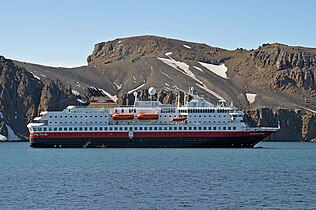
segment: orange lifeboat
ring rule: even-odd
[[[134,114],[132,113],[116,113],[112,115],[112,119],[115,120],[133,120],[134,118]]]
[[[176,116],[178,117],[174,117],[173,120],[174,121],[182,121],[187,120],[187,117],[185,116]]]
[[[140,113],[137,115],[137,119],[142,120],[155,120],[159,119],[159,114],[155,113]]]

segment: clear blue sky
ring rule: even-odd
[[[210,45],[228,49],[234,49],[238,47],[250,49],[256,48],[263,43],[268,43],[278,42],[290,45],[297,45],[309,47],[316,47],[316,1],[312,0],[299,1],[288,0],[173,0],[44,0],[5,0],[0,2],[0,54],[8,58],[24,61],[57,66],[74,66],[86,64],[86,58],[92,51],[95,43],[106,41],[121,37],[126,37],[138,35],[156,35],[190,41],[206,43]]]

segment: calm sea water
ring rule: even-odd
[[[266,208],[283,209],[316,209],[316,143],[259,143],[264,149],[35,149],[29,148],[29,143],[0,143],[0,209],[148,209],[212,209],[216,208],[241,209],[262,209]]]

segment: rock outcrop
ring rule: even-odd
[[[315,121],[316,114],[302,110],[298,109],[294,110],[280,108],[280,109],[273,110],[270,108],[260,108],[262,109],[251,110],[247,111],[247,115],[246,118],[251,126],[272,126],[276,127],[279,123],[281,130],[273,134],[266,139],[268,141],[309,141],[316,137],[315,136],[316,132],[315,133],[316,119]]]
[[[0,56],[0,111],[2,115],[2,121],[0,125],[0,134],[7,136],[7,132],[5,124],[10,126],[18,136],[24,138],[28,136],[28,132],[26,125],[36,117],[39,115],[40,111],[49,109],[54,110],[60,110],[64,108],[69,104],[76,104],[76,99],[71,92],[71,88],[62,84],[57,81],[51,81],[47,84],[44,84],[30,73],[24,69],[17,66],[10,60],[3,58],[5,57]]]

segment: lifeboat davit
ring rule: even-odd
[[[140,113],[137,115],[137,119],[142,120],[155,120],[159,119],[159,114],[155,113]]]
[[[133,120],[134,118],[134,114],[132,113],[116,113],[112,115],[112,119],[115,120]]]
[[[187,117],[185,116],[176,116],[178,117],[174,117],[173,120],[174,121],[183,121],[187,120]]]

